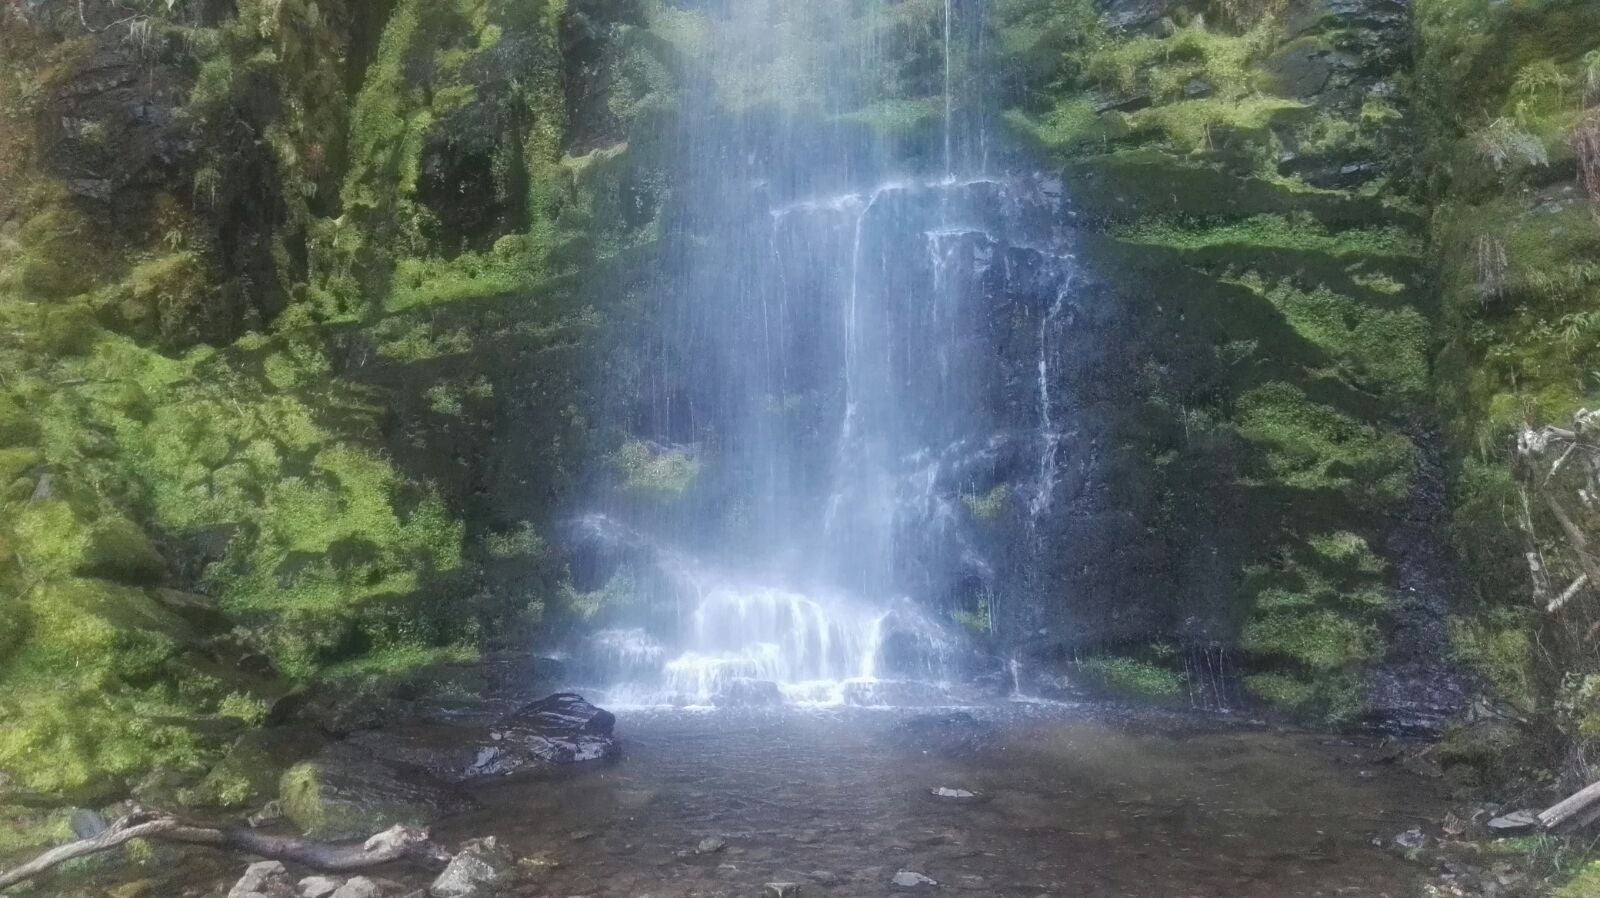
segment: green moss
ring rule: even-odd
[[[1181,674],[1153,663],[1133,658],[1111,655],[1082,658],[1077,666],[1084,673],[1099,680],[1104,687],[1114,692],[1149,698],[1171,698],[1182,694],[1184,682]]]
[[[1240,638],[1241,648],[1256,654],[1283,658],[1317,672],[1327,672],[1366,663],[1375,657],[1379,644],[1377,629],[1331,611],[1272,611],[1254,616],[1245,626]]]
[[[564,608],[581,620],[595,621],[618,609],[626,608],[634,604],[638,595],[632,576],[623,570],[616,574],[600,589],[588,592],[580,592],[567,583],[562,586],[561,599]]]
[[[1361,423],[1330,407],[1312,402],[1294,386],[1278,383],[1257,388],[1240,399],[1237,426],[1241,437],[1264,448],[1267,469],[1278,482],[1305,489],[1336,489],[1379,501],[1393,501],[1405,496],[1414,462],[1414,448],[1404,436]]]
[[[1192,250],[1232,246],[1267,250],[1282,249],[1322,253],[1337,257],[1413,258],[1421,252],[1417,237],[1393,225],[1382,225],[1359,228],[1331,229],[1307,215],[1263,214],[1235,221],[1212,223],[1164,219],[1146,220],[1120,230],[1117,236],[1134,243]]]
[[[1431,327],[1426,318],[1414,308],[1377,308],[1320,286],[1312,291],[1301,290],[1286,280],[1270,285],[1257,275],[1249,275],[1235,281],[1273,304],[1298,334],[1339,361],[1339,375],[1362,388],[1386,391],[1408,398],[1419,399],[1430,385]]]
[[[1133,113],[1129,118],[1129,126],[1135,133],[1146,130],[1158,131],[1179,151],[1194,153],[1214,148],[1218,132],[1230,132],[1230,137],[1241,133],[1264,139],[1270,126],[1284,117],[1302,112],[1306,107],[1297,101],[1268,97],[1256,97],[1238,100],[1208,98],[1156,106]]]
[[[1459,618],[1452,622],[1452,651],[1456,660],[1467,665],[1484,677],[1498,696],[1525,712],[1534,712],[1538,701],[1532,678],[1533,664],[1532,621],[1508,609],[1489,612],[1477,618]]]
[[[1316,718],[1329,725],[1338,726],[1353,723],[1365,710],[1364,683],[1361,677],[1349,674],[1340,674],[1318,677],[1281,673],[1267,672],[1248,675],[1244,679],[1245,688],[1249,693],[1273,708],[1296,716]]]
[[[926,131],[937,126],[943,119],[943,109],[941,103],[931,98],[919,99],[898,99],[883,101],[846,113],[838,118],[843,121],[866,125],[875,130],[892,135],[907,135]]]
[[[979,520],[990,521],[997,519],[1004,510],[1009,491],[1005,484],[999,484],[982,496],[971,494],[962,494],[962,501],[972,515]]]
[[[1591,861],[1583,866],[1562,886],[1554,894],[1554,898],[1592,898],[1600,894],[1600,861]]]
[[[452,646],[434,647],[411,645],[392,647],[365,654],[358,658],[334,664],[325,670],[324,675],[331,679],[377,676],[393,676],[441,664],[465,664],[479,660],[479,653],[474,646]]]
[[[679,449],[657,449],[638,440],[626,442],[613,457],[612,462],[622,479],[624,489],[636,495],[665,499],[682,497],[694,483],[700,472],[700,461]]]
[[[18,806],[0,805],[0,858],[18,858],[35,855],[46,848],[72,841],[75,837],[71,827],[72,809],[59,809],[43,810]]]

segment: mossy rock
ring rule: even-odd
[[[286,771],[279,780],[279,798],[286,815],[308,837],[331,839],[364,837],[398,824],[424,826],[447,814],[462,811],[472,806],[470,799],[420,772],[380,762],[367,753],[339,743]]]
[[[36,571],[59,576],[83,576],[130,584],[155,583],[165,575],[165,563],[150,541],[133,522],[119,515],[83,510],[63,498],[28,503],[16,514],[15,527],[23,557]]]
[[[11,396],[0,394],[0,446],[17,446],[31,442],[37,437],[38,429],[35,419],[19,401]]]
[[[1458,726],[1448,731],[1436,750],[1436,756],[1450,781],[1464,787],[1491,787],[1511,780],[1528,755],[1522,750],[1527,739],[1512,721],[1495,718],[1487,718]]]
[[[314,754],[326,744],[326,737],[306,728],[280,727],[248,732],[240,736],[197,786],[182,796],[187,803],[228,808],[247,807],[267,800],[277,795],[281,779],[286,770],[302,759]]]

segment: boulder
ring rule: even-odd
[[[252,864],[247,868],[244,874],[228,892],[227,898],[297,898],[296,891],[283,864],[277,861],[264,861]]]
[[[486,898],[511,883],[515,876],[516,866],[511,853],[499,845],[493,836],[467,843],[429,888],[428,893],[433,898]]]
[[[441,816],[471,808],[471,800],[430,776],[425,771],[388,763],[357,747],[337,743],[285,772],[280,781],[280,801],[285,814],[309,837],[328,839],[367,837],[397,824],[424,826]]]

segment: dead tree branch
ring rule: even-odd
[[[110,850],[138,838],[232,850],[268,859],[292,861],[321,871],[342,872],[366,869],[406,858],[443,864],[450,856],[432,841],[427,830],[398,825],[359,843],[334,843],[270,835],[249,829],[213,827],[187,822],[169,815],[150,815],[140,810],[119,819],[99,835],[52,849],[10,871],[0,872],[0,890],[27,881],[70,860]]]

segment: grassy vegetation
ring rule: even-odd
[[[1600,731],[1586,685],[1596,672],[1588,632],[1595,610],[1585,598],[1554,615],[1537,610],[1526,557],[1534,551],[1559,589],[1578,575],[1575,559],[1543,501],[1527,500],[1528,481],[1516,455],[1515,438],[1525,427],[1568,426],[1574,413],[1600,401],[1593,373],[1600,359],[1600,282],[1600,220],[1592,211],[1600,183],[1590,178],[1596,145],[1586,138],[1599,99],[1594,62],[1600,59],[1600,10],[1590,3],[1542,0],[1499,5],[1481,0],[1426,0],[1415,5],[1421,54],[1417,75],[1426,196],[1432,205],[1431,257],[1438,270],[1447,345],[1439,358],[1440,394],[1459,461],[1453,531],[1474,586],[1474,601],[1455,624],[1455,652],[1490,682],[1499,697],[1542,725],[1583,741]],[[1535,745],[1505,749],[1554,761]],[[1576,523],[1587,532],[1597,522],[1585,511]],[[1564,498],[1566,486],[1558,477],[1549,486]]]

